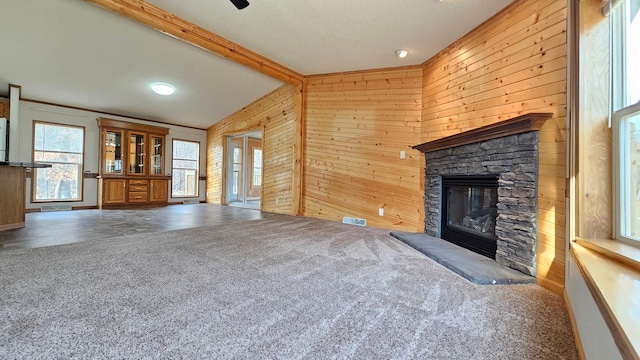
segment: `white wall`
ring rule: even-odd
[[[565,285],[571,308],[576,319],[579,334],[586,359],[604,359],[611,360],[622,359],[614,340],[588,288],[584,279],[575,262],[573,256],[569,255],[568,260],[569,262]]]
[[[200,130],[139,120],[93,112],[31,102],[21,100],[18,124],[18,148],[11,147],[10,151],[17,154],[15,161],[26,162],[32,162],[33,120],[80,126],[85,127],[85,149],[84,168],[85,172],[98,173],[99,167],[99,130],[96,119],[100,117],[169,128],[169,133],[166,138],[165,157],[165,173],[170,176],[172,159],[172,142],[173,138],[200,142],[200,176],[206,175],[206,130]],[[83,202],[56,202],[56,204],[69,204],[74,207],[97,206],[97,179],[84,179],[83,190]],[[31,182],[27,179],[27,209],[40,208],[43,203],[31,203]],[[199,181],[199,200],[205,201],[206,181]],[[181,202],[184,198],[170,198],[168,202]],[[169,180],[169,195],[171,185]]]

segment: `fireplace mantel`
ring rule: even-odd
[[[524,115],[474,129],[418,145],[411,147],[424,153],[473,143],[525,132],[540,130],[546,121],[554,115],[551,113],[530,113]]]

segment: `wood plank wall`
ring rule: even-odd
[[[422,143],[530,112],[553,112],[554,118],[546,123],[540,133],[538,240],[538,283],[560,292],[564,283],[565,243],[565,164],[566,130],[566,36],[567,16],[566,1],[550,0],[518,0],[494,17],[451,45],[424,64],[423,82]]]
[[[297,88],[293,85],[285,85],[217,123],[207,130],[207,202],[220,204],[223,197],[223,177],[224,171],[223,150],[226,136],[251,131],[263,131],[263,168],[262,211],[290,214],[296,214],[293,190],[295,183],[294,177],[296,136],[295,132],[296,122],[296,106]]]
[[[422,154],[409,147],[420,143],[420,125],[422,93],[422,71],[420,67],[411,67],[310,76],[306,82],[306,133],[304,147],[304,175],[303,212],[305,216],[341,221],[344,215],[366,219],[368,226],[410,231],[424,231],[423,181],[424,163]],[[406,151],[406,159],[400,160],[400,151]],[[384,216],[379,216],[378,208],[384,208]]]

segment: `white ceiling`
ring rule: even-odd
[[[280,86],[281,82],[80,0],[2,0],[0,27],[0,96],[6,96],[8,83],[21,85],[24,98],[202,128],[206,128]],[[513,0],[404,0],[400,1],[342,0],[250,0],[251,6],[239,11],[227,0],[149,0],[149,2],[304,75],[420,64],[509,4]],[[155,81],[171,82],[178,90],[174,96],[162,97],[151,92],[148,86]],[[409,49],[410,55],[404,59],[395,58],[394,50],[398,48]]]

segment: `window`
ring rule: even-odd
[[[253,186],[257,187],[261,186],[262,178],[262,150],[260,149],[254,149],[253,152]]]
[[[172,197],[197,197],[198,195],[199,143],[190,141],[176,140],[174,138],[173,143],[172,181]]]
[[[615,238],[624,241],[640,241],[640,60],[640,0],[625,0],[618,3],[611,13],[613,40],[612,49],[613,53],[612,62],[612,90],[614,153],[614,162],[616,166],[614,186],[616,190],[614,213],[616,221],[614,233]]]
[[[33,162],[52,164],[52,168],[34,168],[32,175],[32,186],[33,190],[32,201],[37,202],[62,201],[82,201],[83,176],[84,127],[73,126],[41,122],[34,122],[33,143]]]

